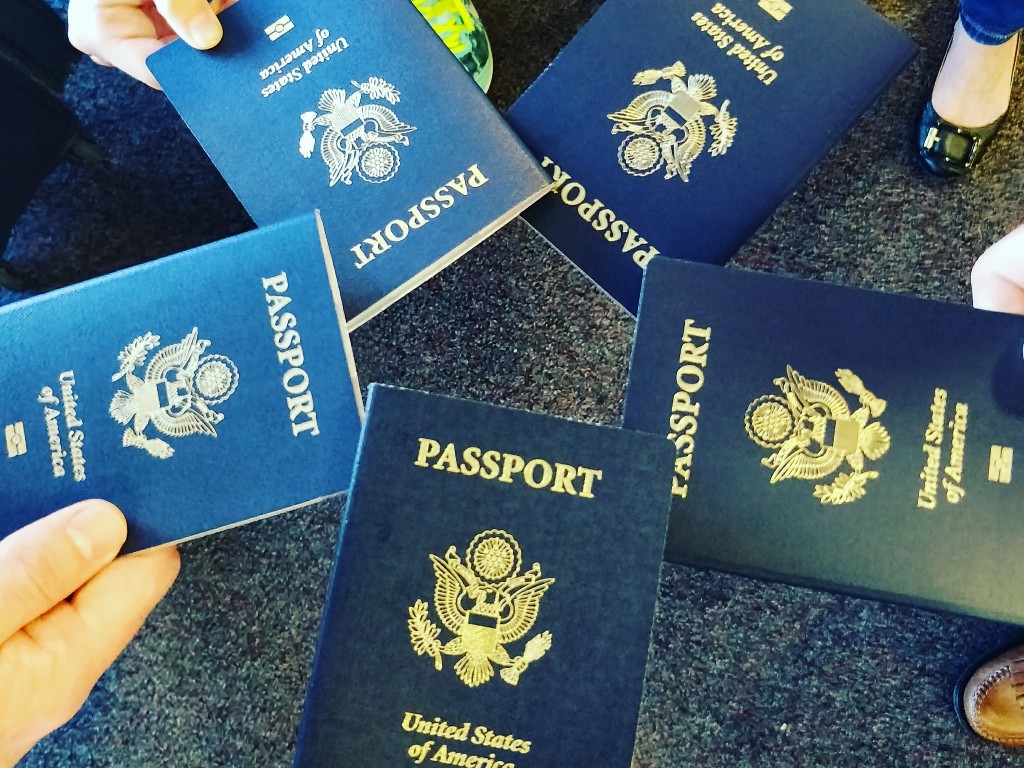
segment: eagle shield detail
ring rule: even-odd
[[[814,480],[829,477],[845,464],[849,471],[839,473],[826,485],[815,485],[814,495],[822,504],[835,505],[853,502],[865,496],[867,481],[878,478],[878,471],[866,470],[866,461],[880,459],[890,448],[890,435],[883,425],[871,420],[882,415],[888,403],[866,389],[861,379],[848,369],[838,369],[835,376],[846,392],[858,398],[860,407],[851,411],[844,396],[834,387],[824,382],[808,379],[788,365],[786,375],[773,380],[781,393],[759,397],[748,406],[744,418],[745,428],[752,441],[773,452],[760,463],[773,471],[770,482],[774,484],[789,479]]]
[[[213,406],[225,402],[235,390],[238,382],[238,372],[234,363],[222,354],[205,355],[211,341],[199,339],[196,327],[185,338],[158,351],[146,366],[143,379],[135,375],[135,370],[146,363],[147,354],[159,346],[161,338],[151,333],[135,338],[119,355],[120,371],[112,377],[112,382],[124,379],[128,389],[117,391],[109,405],[109,414],[119,423],[127,426],[122,439],[123,446],[138,448],[157,458],[166,459],[173,455],[174,449],[164,439],[146,437],[145,431],[149,425],[168,437],[178,438],[198,434],[217,437],[216,425],[223,419],[223,415],[213,410]]]
[[[517,685],[520,677],[530,664],[545,655],[552,645],[552,634],[547,631],[536,634],[526,643],[521,655],[512,658],[505,646],[521,639],[531,630],[538,616],[541,599],[555,579],[542,577],[540,565],[536,563],[521,576],[522,559],[519,543],[504,530],[487,530],[477,535],[467,549],[464,563],[452,545],[443,558],[430,554],[435,575],[434,606],[442,624],[456,636],[444,644],[439,639],[441,629],[430,620],[428,604],[420,599],[409,609],[408,625],[413,648],[418,655],[429,655],[434,661],[435,670],[442,670],[442,654],[460,657],[453,667],[459,679],[469,687],[475,687],[492,680],[495,666],[501,667],[500,678],[510,685]]]
[[[713,139],[708,153],[714,156],[722,155],[731,147],[737,130],[737,118],[728,113],[729,101],[725,100],[719,109],[710,102],[717,96],[717,84],[712,76],[704,74],[687,75],[686,67],[678,60],[671,67],[641,71],[634,76],[633,85],[652,85],[663,79],[669,82],[669,90],[656,89],[645,92],[633,99],[625,109],[606,115],[614,122],[611,134],[628,133],[618,147],[619,165],[631,176],[646,177],[664,168],[664,179],[678,178],[687,183],[693,162],[706,146],[708,129],[704,118],[712,117],[710,129]]]
[[[368,183],[383,183],[394,177],[400,165],[400,157],[396,145],[409,146],[408,134],[416,128],[401,121],[391,109],[380,104],[363,104],[362,98],[385,100],[393,106],[400,101],[400,92],[395,86],[378,77],[371,77],[364,83],[352,81],[354,89],[350,95],[342,89],[329,89],[321,95],[318,105],[320,112],[309,111],[302,114],[303,131],[299,143],[299,153],[307,159],[311,157],[315,146],[314,131],[321,126],[326,128],[320,139],[320,152],[329,172],[329,186],[334,187],[339,181],[351,186],[353,172]]]

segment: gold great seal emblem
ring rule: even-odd
[[[835,373],[840,384],[846,392],[859,398],[860,407],[851,411],[843,395],[834,387],[824,382],[808,379],[788,365],[786,376],[773,379],[781,393],[759,397],[748,406],[744,418],[745,431],[755,443],[773,452],[760,462],[773,471],[770,482],[774,484],[789,479],[815,480],[831,476],[845,464],[851,471],[838,473],[829,484],[815,485],[814,494],[823,504],[835,505],[853,502],[865,495],[867,481],[878,478],[878,472],[866,469],[866,462],[878,460],[890,448],[890,435],[882,424],[871,420],[882,415],[887,403],[866,389],[861,379],[848,369],[838,369]]]
[[[521,675],[531,663],[541,658],[551,648],[552,636],[548,630],[537,634],[526,643],[521,655],[512,658],[505,646],[521,639],[531,630],[538,616],[541,599],[555,579],[542,577],[540,565],[536,563],[525,573],[521,574],[522,557],[519,545],[512,535],[502,530],[487,530],[474,537],[462,559],[452,545],[443,558],[429,554],[435,575],[434,606],[441,623],[456,636],[445,644],[440,641],[440,628],[430,620],[428,604],[420,599],[409,609],[408,625],[412,646],[417,654],[431,656],[436,670],[442,670],[442,655],[459,656],[454,668],[460,680],[471,688],[492,680],[495,665],[502,668],[499,676],[509,685],[517,685]]]
[[[737,118],[729,113],[729,100],[724,100],[720,109],[710,102],[718,95],[717,83],[712,76],[704,74],[688,74],[685,65],[678,61],[669,67],[640,71],[634,76],[633,85],[653,85],[663,79],[668,81],[668,90],[658,89],[649,90],[634,98],[624,109],[606,115],[613,123],[611,134],[626,133],[618,148],[618,159],[621,168],[630,175],[641,177],[650,175],[664,167],[664,179],[678,178],[687,183],[693,162],[706,147],[708,130],[704,118],[712,117],[710,129],[713,140],[708,151],[713,157],[725,154],[732,145],[737,129]]]

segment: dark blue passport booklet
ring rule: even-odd
[[[256,223],[261,226],[317,208],[321,211],[351,329],[357,327],[455,260],[548,190],[550,181],[478,87],[409,0],[244,0],[223,12],[224,40],[212,51],[197,51],[182,43],[172,44],[149,58],[149,65],[173,104]]]
[[[659,258],[647,268],[626,398],[624,425],[665,435],[676,449],[675,469],[664,479],[674,500],[666,557],[670,560],[1024,624],[1024,562],[1006,546],[1024,535],[1020,512],[1024,474],[1024,318],[928,300]]]
[[[453,765],[481,768],[629,767],[631,758],[667,523],[671,449],[661,437],[585,424],[483,404],[371,384],[365,426],[339,542],[299,737],[297,767],[359,766],[365,768]]]
[[[717,264],[729,259],[821,158],[841,138],[915,53],[911,41],[859,0],[729,0],[608,0],[509,111],[507,118],[555,181],[552,193],[528,211],[525,218],[613,298],[635,315],[644,266],[655,254]]]
[[[90,497],[106,498],[121,507],[129,522],[125,553],[183,540],[287,509],[347,489],[359,434],[362,404],[329,255],[317,215],[312,214],[0,308],[5,353],[0,358],[0,428],[4,429],[5,447],[0,453],[0,538],[64,505]]]

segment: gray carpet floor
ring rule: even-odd
[[[1016,627],[668,565],[664,566],[635,755],[635,768],[770,766],[1007,766],[1024,764],[1024,753],[991,745],[960,730],[951,711],[950,688],[968,662],[1021,631]],[[136,640],[101,681],[77,719],[43,742],[24,762],[25,767],[289,766],[343,499],[339,499],[183,546],[181,578]],[[946,183],[926,176],[915,164],[910,135],[942,56],[955,15],[954,0],[869,0],[922,46],[917,60],[733,260],[735,265],[818,280],[967,303],[970,267],[979,252],[1024,220],[1024,112],[1018,103],[980,172],[966,182]],[[619,424],[634,322],[524,224],[517,221],[353,335],[362,382],[387,382],[608,424]],[[252,224],[161,95],[87,61],[78,66],[66,98],[110,158],[109,172],[63,166],[47,181],[17,228],[8,254],[19,266],[57,282],[74,282],[249,229]],[[478,0],[494,46],[498,70],[491,94],[498,107],[507,108],[594,10],[595,0],[560,3]],[[1012,546],[993,557],[1020,557]],[[0,291],[0,303],[21,298]]]

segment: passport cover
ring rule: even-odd
[[[655,255],[720,264],[732,257],[816,163],[840,139],[916,52],[910,40],[859,0],[729,0],[608,0],[508,112],[507,118],[554,179],[553,192],[523,216],[615,300],[636,315],[644,265]]]
[[[318,217],[312,214],[0,308],[6,346],[0,361],[0,428],[4,428],[5,450],[0,453],[0,538],[62,506],[93,496],[118,504],[128,519],[127,553],[198,536],[348,489],[363,409],[333,272]]]
[[[307,768],[347,765],[375,768],[445,764],[480,768],[629,767],[631,758],[668,517],[666,474],[671,471],[672,449],[660,437],[371,384],[367,416],[338,547],[300,732],[296,766]]]
[[[223,41],[212,51],[197,51],[179,41],[151,56],[147,62],[171,101],[256,223],[261,226],[316,208],[320,210],[334,257],[350,329],[357,327],[462,255],[546,192],[551,183],[476,84],[409,0],[246,0],[222,12]]]
[[[673,507],[667,550],[669,560],[1024,624],[1024,594],[1014,587],[1024,581],[1024,563],[1011,546],[1024,532],[1020,513],[1024,432],[1024,318],[941,302],[658,258],[647,268],[625,404],[625,426],[665,434],[677,450],[676,465],[669,477]]]

